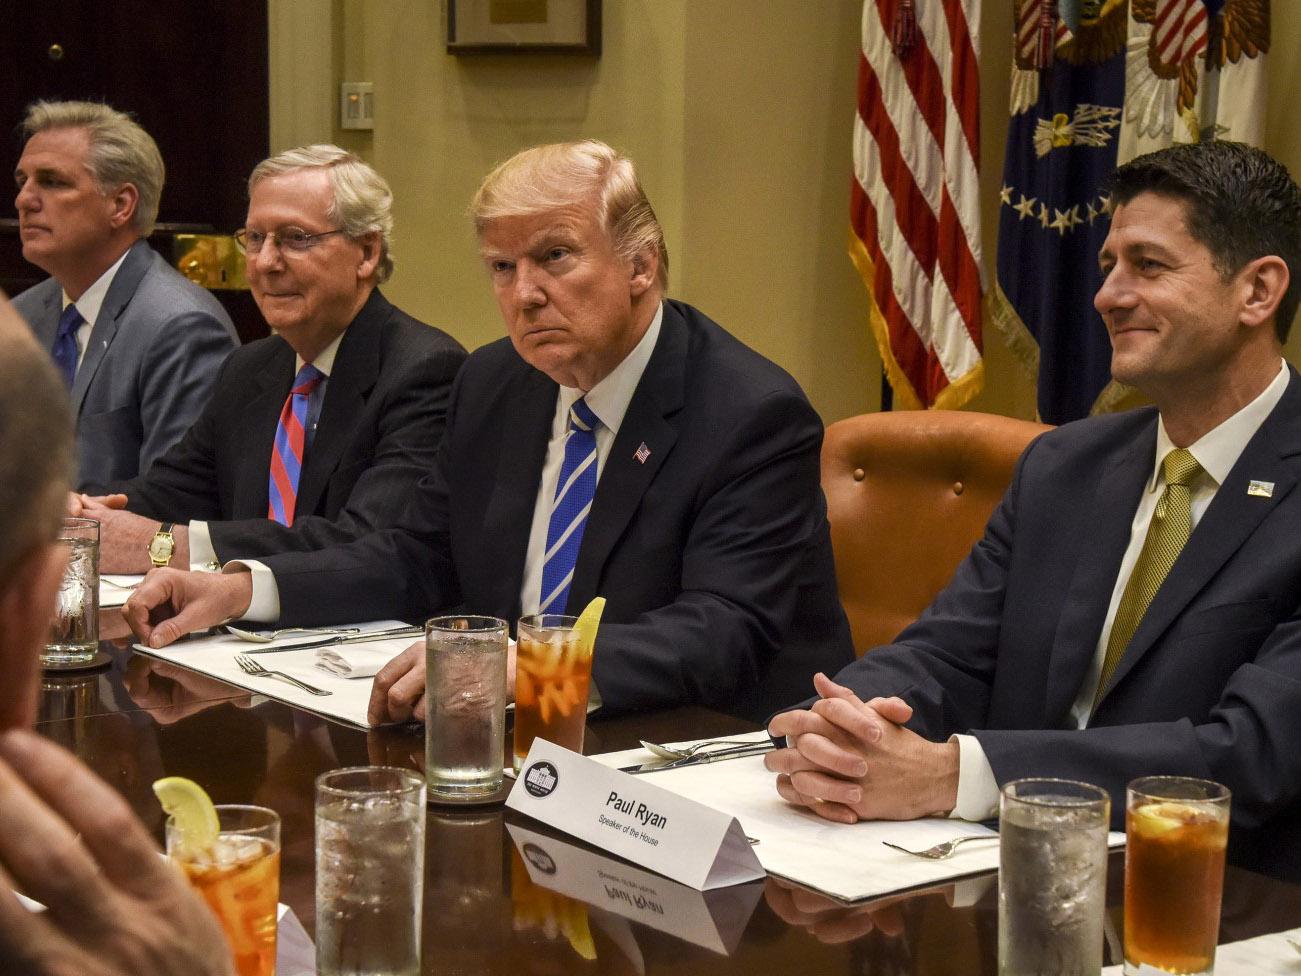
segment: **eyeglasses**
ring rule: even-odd
[[[243,251],[249,254],[258,254],[269,239],[285,254],[302,254],[314,247],[323,238],[344,232],[342,228],[318,233],[310,233],[298,227],[289,227],[268,233],[247,228],[242,228],[234,233],[234,238]]]

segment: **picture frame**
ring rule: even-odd
[[[519,53],[575,54],[599,57],[601,53],[601,24],[602,0],[447,0],[447,51],[456,55]]]

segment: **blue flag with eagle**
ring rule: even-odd
[[[1091,301],[1100,284],[1097,256],[1109,226],[1109,206],[1100,187],[1119,162],[1173,143],[1220,137],[1261,144],[1265,108],[1264,55],[1269,45],[1269,0],[1015,0],[1015,35],[1008,139],[1001,192],[996,287],[990,303],[992,318],[1019,359],[1038,376],[1038,416],[1054,425],[1134,402],[1130,392],[1110,381],[1110,342]]]

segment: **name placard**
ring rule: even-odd
[[[542,739],[536,739],[506,803],[507,807],[699,891],[755,880],[766,875],[735,818],[654,785],[647,776],[632,777]]]

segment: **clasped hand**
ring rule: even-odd
[[[849,823],[873,819],[905,820],[932,815],[946,815],[957,802],[958,746],[954,743],[932,743],[902,725],[911,718],[912,708],[899,698],[875,698],[863,703],[851,690],[818,673],[813,682],[820,698],[811,708],[780,713],[769,725],[769,733],[776,738],[786,737],[791,746],[767,754],[764,765],[777,774],[777,790],[783,798],[834,822]]]

